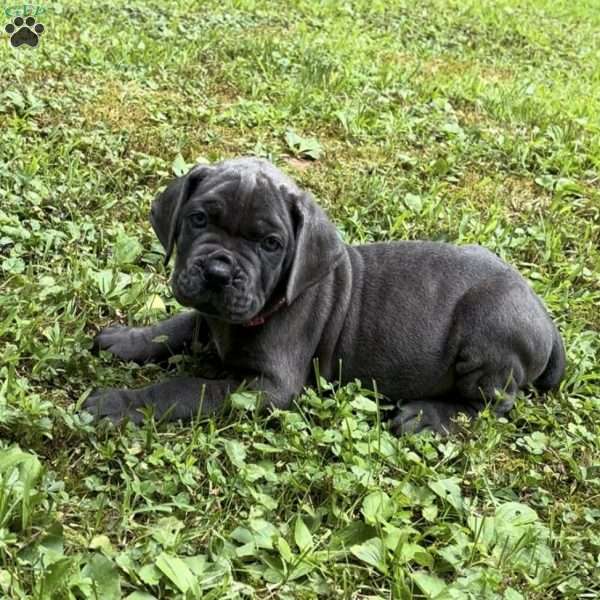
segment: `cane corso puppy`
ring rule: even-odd
[[[350,246],[342,242],[336,229],[311,196],[270,163],[257,158],[242,158],[193,167],[187,175],[175,179],[153,202],[150,221],[169,258],[177,250],[172,280],[173,294],[182,305],[193,309],[150,327],[108,327],[96,337],[96,346],[124,359],[140,362],[161,360],[190,346],[196,331],[206,331],[230,377],[218,380],[182,376],[140,389],[104,389],[94,392],[83,406],[94,415],[118,421],[126,417],[137,423],[142,419],[139,408],[151,405],[157,418],[180,419],[218,412],[228,395],[243,384],[259,392],[264,404],[286,409],[314,376],[313,359],[318,359],[320,374],[328,379],[361,380],[365,386],[375,381],[379,392],[399,406],[391,425],[396,434],[430,429],[441,433],[451,431],[456,414],[476,415],[488,402],[499,416],[511,410],[518,390],[531,385],[542,391],[557,387],[564,373],[565,355],[561,338],[547,311],[521,275],[491,252],[479,246],[461,246],[423,241],[407,241]]]

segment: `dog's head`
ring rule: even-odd
[[[183,305],[196,308],[201,313],[233,323],[246,323],[258,315],[270,302],[284,301],[289,305],[306,289],[327,275],[343,255],[344,247],[334,227],[309,194],[303,191],[289,178],[267,161],[254,158],[240,158],[209,165],[199,165],[175,180],[154,201],[151,213],[151,223],[166,252],[166,263],[176,248],[176,262],[171,285],[176,298]]]

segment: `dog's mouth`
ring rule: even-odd
[[[243,323],[250,320],[259,313],[262,307],[256,296],[249,291],[248,279],[239,273],[235,274],[228,283],[221,285],[215,285],[208,281],[201,269],[193,267],[189,269],[183,269],[178,273],[174,273],[172,284],[173,293],[178,302],[185,306],[195,309],[202,314],[232,323]]]

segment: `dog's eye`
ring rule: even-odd
[[[188,219],[191,225],[196,228],[201,228],[206,227],[207,223],[207,215],[203,212],[197,212],[189,215]]]
[[[273,235],[271,235],[264,238],[261,243],[262,248],[269,252],[273,252],[278,250],[283,246],[277,237]]]

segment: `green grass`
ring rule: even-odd
[[[119,2],[49,4],[39,48],[0,46],[0,580],[2,598],[373,598],[502,599],[595,598],[600,597],[600,9],[596,0],[437,0],[260,2],[251,0],[211,0],[200,3]],[[253,414],[251,397],[238,395],[225,418],[187,426],[147,424],[118,430],[94,426],[76,407],[94,386],[140,386],[189,367],[189,359],[175,357],[167,373],[156,366],[137,367],[90,354],[90,338],[109,322],[148,323],[178,309],[168,290],[161,249],[147,222],[150,199],[177,170],[201,157],[210,160],[247,154],[265,155],[314,192],[349,242],[424,238],[485,245],[519,268],[546,302],[565,339],[570,365],[560,390],[548,396],[522,395],[507,421],[486,415],[453,438],[392,437],[372,396],[358,385],[307,390],[295,410],[264,417]]]

